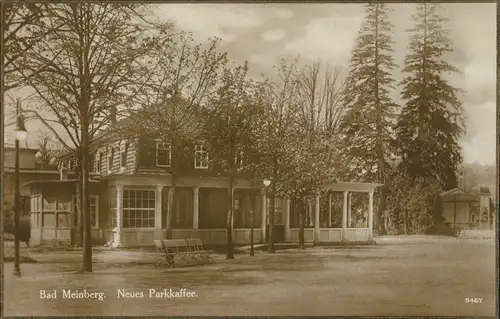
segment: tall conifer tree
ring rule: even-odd
[[[393,27],[388,17],[390,10],[385,3],[371,3],[366,6],[366,17],[360,30],[353,50],[343,96],[343,100],[346,112],[341,125],[341,130],[343,134],[349,174],[352,180],[372,182],[376,181],[384,183],[387,175],[388,160],[392,152],[390,148],[393,138],[393,130],[396,106],[390,95],[395,81],[391,74],[396,65],[393,60],[393,54],[391,33]],[[380,233],[385,233],[383,215],[385,208],[385,188],[382,187],[380,195],[377,215]]]
[[[439,14],[440,4],[418,4],[416,13],[413,17],[416,26],[408,30],[410,34],[410,41],[403,71],[408,75],[402,82],[402,97],[404,104],[397,126],[398,147],[402,158],[402,167],[413,180],[417,177],[431,177],[436,179],[443,188],[450,189],[457,186],[456,167],[462,160],[458,140],[463,131],[463,111],[462,104],[458,96],[462,91],[451,86],[446,78],[447,74],[460,72],[446,61],[445,54],[452,51],[452,45],[449,32],[445,27],[447,19]]]

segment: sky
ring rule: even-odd
[[[222,39],[220,49],[228,52],[229,58],[237,63],[249,62],[252,74],[269,74],[281,56],[299,56],[306,60],[320,60],[331,65],[346,69],[355,39],[364,17],[364,8],[362,4],[316,3],[277,4],[273,3],[237,4],[197,4],[184,3],[180,4],[161,4],[155,12],[160,19],[173,21],[180,30],[192,31],[196,40],[203,41],[211,37],[216,36]],[[455,50],[447,57],[448,61],[463,72],[449,78],[450,83],[466,91],[462,98],[466,123],[466,133],[461,139],[462,153],[465,162],[478,162],[482,164],[495,164],[496,142],[496,8],[494,3],[484,4],[455,3],[442,5],[442,11],[450,20],[448,26],[450,30]],[[412,27],[411,16],[415,8],[415,4],[389,4],[392,11],[390,16],[394,26],[393,37],[396,63],[402,67],[408,39],[407,29]],[[403,75],[399,70],[393,75],[397,81],[401,80]],[[32,127],[38,131],[42,127]]]

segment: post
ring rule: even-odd
[[[287,196],[286,195],[285,202],[284,212],[285,214],[284,218],[285,236],[285,242],[286,242],[290,241],[291,237],[290,226],[290,198]]]
[[[15,263],[14,268],[14,276],[21,276],[20,265],[20,237],[19,239],[20,231],[20,204],[20,183],[19,178],[20,180],[19,171],[19,141],[16,136],[15,143],[15,205],[14,216],[15,238],[15,255],[14,259]],[[17,113],[19,113],[19,106],[17,109]]]
[[[333,193],[329,192],[328,197],[328,204],[329,202],[328,211],[328,224],[327,222],[328,228],[331,228],[332,211],[332,194]]]
[[[197,184],[193,189],[193,220],[193,224],[192,226],[193,228],[191,237],[199,238],[199,230],[198,232],[199,226],[199,187]]]
[[[348,199],[348,216],[347,221],[348,219],[347,226],[349,228],[353,227],[352,226],[352,216],[351,212],[352,204],[352,194],[353,193],[349,192]]]
[[[373,241],[373,197],[374,193],[372,190],[370,193],[369,191],[369,196],[368,215],[368,230],[369,240],[370,242]]]
[[[314,230],[314,243],[318,245],[320,242],[320,196],[318,192],[315,197],[315,211]]]
[[[456,231],[456,215],[457,211],[456,206],[457,201],[456,200],[456,196],[452,197],[454,198],[454,203],[453,201],[454,205],[453,218],[453,231]],[[481,224],[481,220],[480,218],[480,222]],[[480,215],[481,217],[481,214]]]
[[[266,232],[267,214],[266,195],[266,190],[264,186],[261,191],[261,243],[265,243],[266,239]]]
[[[158,239],[163,239],[162,228],[162,193],[163,185],[157,185],[156,187],[155,200],[155,238]]]
[[[193,189],[193,229],[196,229],[196,231],[199,227],[199,186],[195,186]]]
[[[344,191],[343,196],[344,194],[343,201],[343,208],[342,227],[342,242],[346,243],[348,239],[347,234],[347,216],[348,196],[348,192],[346,191]]]
[[[115,229],[114,248],[122,246],[121,237],[123,225],[123,209],[122,205],[123,191],[123,185],[118,185],[116,186],[116,190],[117,194],[116,199],[117,200],[116,207],[117,220]]]

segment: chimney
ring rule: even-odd
[[[60,168],[60,180],[67,180],[68,178],[68,170],[63,164]]]
[[[111,125],[115,125],[117,122],[117,110],[116,106],[112,106],[114,107],[111,107],[110,116]]]

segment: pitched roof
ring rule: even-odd
[[[469,195],[473,196],[484,195],[491,195],[491,193],[488,187],[480,186],[476,186],[478,187],[474,187],[468,192],[460,188],[455,188],[444,192],[439,195],[441,196],[450,196]]]
[[[101,144],[112,141],[135,138],[143,135],[154,137],[158,135],[163,136],[168,135],[171,123],[177,127],[178,132],[188,137],[194,138],[199,137],[202,131],[203,123],[202,109],[197,105],[193,105],[182,98],[177,98],[177,102],[172,102],[175,97],[171,97],[164,103],[151,105],[134,110],[129,110],[127,115],[108,128],[104,130],[95,137],[102,140]],[[104,134],[108,136],[103,138]]]

